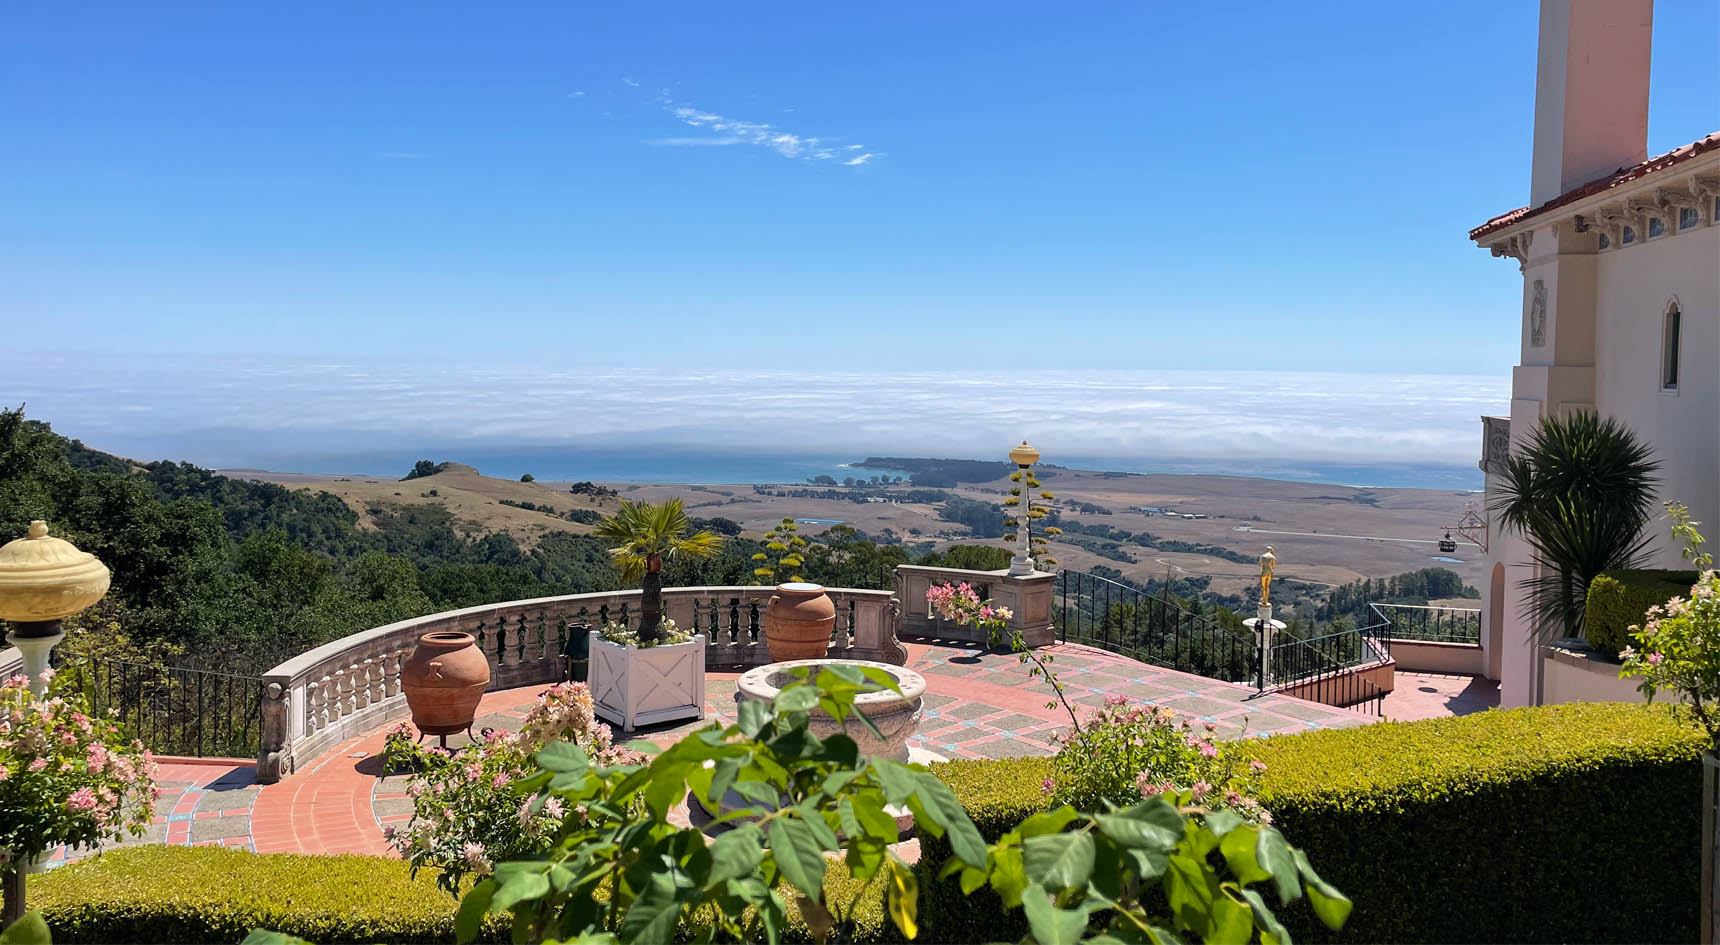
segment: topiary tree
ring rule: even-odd
[[[1654,514],[1657,463],[1650,448],[1618,421],[1587,411],[1546,417],[1523,447],[1507,458],[1500,499],[1492,505],[1505,527],[1525,535],[1540,573],[1521,582],[1528,594],[1527,609],[1539,633],[1581,636],[1588,587],[1600,572],[1640,567],[1648,541],[1645,531]]]

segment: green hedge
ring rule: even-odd
[[[344,943],[453,943],[456,900],[434,885],[432,874],[424,873],[414,882],[405,863],[395,858],[355,855],[256,854],[222,847],[148,845],[122,848],[29,878],[26,896],[31,907],[42,910],[57,944],[122,942],[237,943],[255,926],[294,934],[321,945]],[[881,885],[854,880],[840,863],[832,862],[826,879],[827,900],[852,903],[855,941],[892,940],[895,930],[884,917]],[[491,917],[483,941],[510,942],[506,917]],[[812,941],[791,904],[787,942]],[[684,926],[679,938],[690,940],[696,930]]]
[[[1631,642],[1627,628],[1642,623],[1649,607],[1665,603],[1675,596],[1686,596],[1700,575],[1694,571],[1660,570],[1621,570],[1604,572],[1592,581],[1587,592],[1584,623],[1586,638],[1591,647],[1612,657]]]
[[[1416,942],[1691,941],[1697,928],[1701,735],[1658,706],[1579,703],[1410,723],[1390,723],[1261,739],[1252,753],[1268,763],[1264,799],[1291,841],[1306,850],[1318,870],[1357,903],[1348,926],[1335,936],[1293,907],[1284,916],[1301,940]],[[402,862],[374,857],[261,855],[223,849],[150,846],[120,850],[31,879],[31,901],[44,909],[58,942],[144,941],[235,942],[253,925],[265,925],[325,943],[451,941],[454,901],[425,878],[412,883]],[[953,762],[936,768],[990,840],[1048,804],[1040,783],[1052,772],[1049,758]],[[1025,927],[984,889],[970,898],[932,877],[949,851],[943,841],[921,836],[920,942],[1018,941]],[[880,908],[878,888],[861,888],[834,862],[825,888],[832,902],[858,901],[853,941],[900,941]],[[797,922],[788,939],[809,938]],[[507,938],[499,922],[491,937]]]
[[[1295,906],[1283,916],[1301,941],[1420,942],[1694,941],[1697,931],[1702,736],[1658,706],[1577,703],[1407,723],[1390,723],[1261,739],[1253,754],[1269,764],[1264,780],[1267,806],[1292,843],[1306,850],[1317,870],[1356,902],[1346,929],[1332,934]],[[943,773],[989,840],[1047,804],[1038,786],[1051,769],[1045,758],[1018,761],[950,764]],[[961,929],[966,941],[1009,940],[1020,935],[1019,919],[1002,915],[995,902],[962,902],[958,889],[934,884],[926,898],[941,928]],[[926,876],[949,849],[922,837]]]
[[[399,942],[452,943],[456,900],[436,887],[429,873],[412,880],[406,863],[397,859],[355,855],[323,856],[279,854],[261,855],[216,846],[198,847],[147,845],[118,849],[28,879],[27,902],[44,913],[57,944],[117,942],[184,942],[237,943],[253,926],[270,928],[321,943]],[[491,926],[489,940],[509,941],[506,924],[498,921]]]

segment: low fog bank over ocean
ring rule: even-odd
[[[1117,371],[934,371],[801,373],[768,371],[337,361],[265,361],[49,354],[18,358],[0,378],[0,399],[98,448],[145,459],[183,459],[207,466],[315,473],[402,475],[415,459],[456,460],[498,476],[675,482],[795,482],[816,475],[867,477],[881,472],[843,467],[871,455],[990,459],[1025,436],[1058,466],[1123,471],[1255,476],[1357,485],[1467,489],[1479,487],[1480,415],[1503,413],[1509,397],[1509,377],[1305,372]]]

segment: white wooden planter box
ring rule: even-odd
[[[695,635],[691,642],[643,648],[627,647],[604,640],[597,630],[590,631],[588,681],[599,717],[628,731],[660,722],[705,718],[705,635]]]

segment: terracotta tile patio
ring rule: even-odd
[[[220,844],[264,852],[388,854],[381,828],[411,817],[403,777],[383,777],[380,757],[385,729],[379,729],[337,746],[277,785],[255,785],[253,767],[245,764],[163,764],[163,793],[157,821],[137,843]],[[1061,708],[1046,706],[1051,693],[1014,655],[984,652],[964,645],[909,641],[909,666],[927,678],[924,716],[914,745],[949,758],[997,758],[1053,754],[1056,734],[1068,724]],[[1167,705],[1198,720],[1213,723],[1225,738],[1369,724],[1376,718],[1140,663],[1076,643],[1047,648],[1072,703],[1092,708],[1114,693]],[[1459,714],[1485,704],[1484,687],[1457,677],[1427,677],[1434,693],[1424,692],[1423,674],[1400,674],[1399,691],[1415,690],[1386,708],[1388,718]],[[707,675],[707,720],[648,730],[638,734],[666,744],[710,720],[732,721],[737,672]],[[475,727],[516,728],[543,686],[487,693]],[[50,868],[83,855],[61,849],[49,857]],[[466,740],[456,735],[450,747]]]

